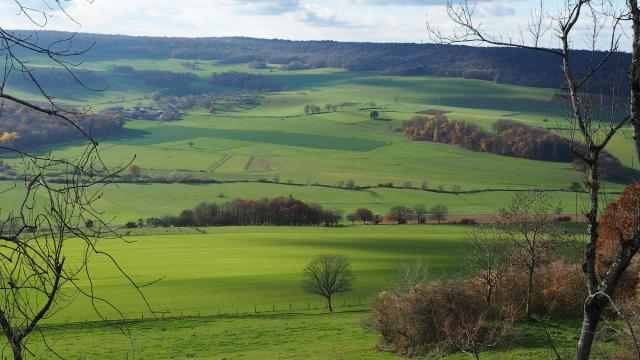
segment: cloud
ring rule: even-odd
[[[390,5],[413,6],[446,5],[447,0],[345,0],[346,3],[356,5],[373,5],[377,6]]]
[[[334,9],[326,7],[322,7],[315,5],[303,5],[300,10],[293,14],[293,20],[300,21],[307,25],[322,27],[355,27],[356,24],[348,20],[339,17]]]
[[[344,3],[355,5],[372,6],[427,6],[446,5],[448,0],[343,0]],[[479,2],[490,2],[495,0],[479,0]]]
[[[479,15],[486,16],[511,16],[517,14],[514,8],[508,5],[504,2],[487,2],[485,3],[478,4],[477,10]]]
[[[223,0],[226,5],[229,6],[234,7],[236,13],[248,12],[253,14],[270,15],[278,15],[293,12],[301,8],[301,4],[300,0]]]

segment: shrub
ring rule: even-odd
[[[405,355],[424,355],[437,351],[448,353],[463,351],[476,354],[483,347],[500,341],[511,323],[506,312],[497,312],[487,307],[481,297],[462,281],[439,281],[426,285],[419,285],[405,293],[383,292],[374,300],[368,322],[370,326],[381,334],[385,345],[390,346],[395,352]]]
[[[561,259],[540,267],[534,274],[534,284],[532,296],[532,313],[543,316],[548,315],[571,318],[578,317],[582,314],[583,304],[588,294],[584,280],[584,275],[579,264],[571,264]],[[496,301],[503,306],[519,309],[524,314],[528,276],[520,267],[509,265],[501,270],[502,274],[496,287]]]

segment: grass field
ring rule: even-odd
[[[60,89],[57,99],[65,103],[86,106],[94,109],[152,103],[144,96],[158,90],[122,76],[110,76],[113,66],[125,63],[138,69],[196,73],[204,81],[212,72],[239,71],[268,75],[285,86],[283,92],[260,94],[262,104],[254,108],[238,108],[213,114],[195,108],[177,122],[128,121],[123,132],[102,139],[102,156],[109,165],[120,166],[133,161],[145,175],[169,177],[176,174],[226,182],[215,184],[122,184],[105,188],[97,206],[115,224],[179,212],[203,201],[225,202],[232,199],[290,196],[349,212],[364,206],[382,214],[394,205],[447,204],[452,214],[492,213],[508,204],[515,190],[537,188],[560,190],[582,179],[568,164],[526,160],[475,152],[440,144],[407,141],[398,130],[402,123],[427,108],[449,111],[448,117],[474,122],[488,130],[497,119],[508,118],[550,128],[562,123],[563,113],[552,99],[553,90],[502,85],[484,81],[428,77],[385,77],[378,73],[355,73],[337,69],[318,69],[301,71],[256,70],[244,65],[226,65],[201,61],[197,70],[188,69],[178,60],[123,59],[99,62],[86,61],[81,67],[108,75],[108,91],[88,92],[72,88]],[[125,270],[140,284],[161,280],[143,290],[153,309],[163,315],[153,319],[143,300],[106,258],[94,257],[90,264],[96,291],[122,309],[133,337],[133,346],[117,327],[107,327],[99,321],[89,301],[67,287],[66,291],[75,301],[48,319],[44,330],[52,346],[68,358],[130,358],[135,349],[135,358],[268,359],[391,359],[393,355],[376,350],[378,336],[363,325],[371,296],[393,284],[399,264],[420,258],[427,261],[432,279],[457,276],[462,265],[466,226],[348,226],[337,228],[277,228],[263,227],[138,230],[126,240],[100,240],[99,247],[114,255]],[[331,253],[350,256],[357,279],[353,292],[336,297],[337,313],[327,314],[322,300],[304,293],[300,287],[301,269],[314,255]],[[489,359],[550,358],[537,324],[519,323],[507,348],[490,353]],[[419,188],[424,181],[430,189],[503,190],[470,194],[450,194],[399,188],[343,189],[336,185],[351,180],[364,187],[384,183]],[[624,129],[608,149],[628,167],[637,166],[629,129]],[[557,321],[551,331],[568,354],[575,343],[576,323]],[[583,212],[586,198],[571,191],[552,192],[567,213]],[[22,185],[7,181],[0,182],[3,211],[19,204]],[[336,112],[305,116],[303,109],[306,104],[337,104],[343,102],[355,103]],[[53,156],[72,159],[83,150],[80,143],[72,142],[53,146]],[[78,242],[69,242],[69,261],[82,250]],[[381,112],[381,122],[368,119],[372,107]],[[3,160],[21,169],[20,159],[3,155]],[[620,191],[624,184],[604,183],[605,190]],[[116,313],[98,305],[108,319],[119,318]],[[36,100],[36,96],[20,88],[17,94]],[[89,279],[78,279],[85,290]],[[260,182],[278,178],[280,183]],[[45,351],[37,340],[34,348]],[[461,354],[448,359],[464,359]]]
[[[284,228],[254,227],[206,228],[194,234],[162,234],[160,229],[152,235],[128,237],[132,244],[125,244],[117,240],[102,240],[100,247],[113,255],[138,282],[146,283],[162,277],[160,282],[145,290],[154,309],[172,315],[217,314],[218,310],[223,313],[272,311],[274,305],[278,310],[324,308],[322,300],[304,293],[300,287],[301,271],[309,260],[319,254],[342,254],[350,257],[357,279],[354,291],[336,298],[337,305],[366,305],[369,297],[392,283],[395,278],[395,272],[402,262],[410,262],[418,258],[425,259],[429,264],[433,278],[457,274],[467,228],[455,226],[368,226],[350,226],[343,228]],[[106,297],[123,309],[127,316],[138,318],[146,309],[142,300],[123,278],[114,277],[112,264],[106,259],[94,258],[91,263],[94,284],[100,289],[98,294]],[[72,307],[62,310],[52,321],[76,321],[95,318],[95,314],[89,303],[79,297]],[[80,249],[68,248],[71,254]]]
[[[135,357],[141,359],[187,358],[208,359],[288,359],[295,358],[324,359],[392,359],[397,357],[379,349],[379,336],[366,327],[369,300],[377,292],[394,284],[400,264],[420,258],[426,260],[433,278],[458,276],[468,227],[446,225],[434,226],[353,226],[332,229],[320,228],[281,228],[265,227],[243,228],[169,229],[136,230],[137,234],[128,238],[134,243],[102,243],[100,248],[109,250],[136,280],[143,282],[163,276],[162,281],[144,290],[157,315],[153,317],[145,308],[140,297],[124,279],[114,275],[113,267],[104,259],[96,258],[91,261],[95,290],[121,308],[128,320],[112,322],[110,327],[96,320],[95,313],[81,296],[47,322],[43,329],[50,346],[66,358],[110,359]],[[300,288],[301,270],[312,256],[324,253],[341,253],[351,258],[356,277],[354,292],[336,298],[336,313],[328,313],[320,299],[304,294]],[[538,322],[524,321],[516,324],[511,337],[505,346],[484,355],[491,359],[550,359],[547,341]],[[578,326],[577,322],[553,320],[549,325],[551,334],[561,352],[569,355],[575,345]],[[53,358],[36,336],[31,343],[32,349],[44,358]],[[598,349],[617,348],[617,342],[599,342]],[[448,356],[449,360],[466,359],[466,354]],[[114,313],[103,312],[112,321],[117,318]],[[79,249],[69,248],[69,254]]]
[[[451,190],[455,185],[464,190],[489,189],[565,189],[574,181],[582,180],[569,164],[526,160],[475,152],[441,144],[407,141],[400,132],[393,131],[419,111],[432,108],[450,111],[449,117],[475,122],[488,129],[496,119],[511,118],[546,127],[555,127],[562,118],[562,113],[552,99],[553,90],[504,85],[474,80],[427,77],[387,77],[374,73],[354,73],[336,69],[320,69],[300,71],[262,70],[249,69],[246,65],[219,65],[214,62],[202,62],[199,71],[184,67],[179,60],[128,59],[126,63],[139,69],[159,69],[177,72],[194,72],[205,79],[211,72],[244,71],[269,75],[287,86],[287,91],[262,95],[262,106],[210,114],[203,110],[194,110],[178,122],[128,121],[125,131],[104,139],[101,146],[104,159],[113,166],[128,164],[131,160],[150,176],[190,175],[194,177],[228,181],[253,181],[277,178],[283,183],[335,185],[352,180],[358,185],[368,186],[391,182],[400,187],[407,184],[418,188],[424,180],[431,189]],[[268,197],[294,195],[302,199],[349,211],[362,206],[370,206],[380,213],[397,204],[412,206],[418,201],[430,207],[435,202],[447,204],[452,212],[463,213],[493,212],[505,203],[512,194],[506,193],[464,196],[414,192],[397,189],[389,189],[360,192],[326,188],[296,188],[279,185],[232,184],[201,186],[172,185],[169,192],[164,184],[124,185],[107,191],[103,202],[104,210],[124,221],[176,212],[205,200],[212,201],[221,191],[230,197]],[[115,105],[132,106],[151,91],[148,87],[114,75],[107,78],[113,83],[106,92],[89,92],[59,100],[98,109]],[[631,151],[630,132],[625,129],[614,141],[610,149],[627,167],[638,163]],[[332,113],[304,115],[303,110],[305,104],[336,104],[345,101],[357,103]],[[55,156],[72,158],[82,150],[81,144],[71,143],[54,147]],[[86,62],[84,68],[111,74],[110,69],[120,61]],[[576,212],[575,194],[556,193],[568,213]],[[385,121],[369,120],[370,102],[375,103]],[[621,191],[622,184],[607,183],[606,190]],[[20,167],[19,159],[6,159],[14,165]],[[154,206],[148,206],[150,198],[154,200]]]
[[[110,359],[129,359],[135,352],[135,359],[162,359],[166,358],[185,359],[318,359],[402,359],[379,347],[379,336],[365,327],[366,312],[359,310],[340,310],[336,313],[316,312],[229,316],[194,317],[159,320],[136,320],[124,324],[131,337],[123,335],[120,328],[104,326],[100,323],[74,324],[46,327],[45,333],[51,347],[67,358]],[[547,341],[542,334],[540,322],[525,321],[516,324],[507,345],[498,350],[484,352],[481,358],[499,360],[551,359],[553,355],[549,349]],[[576,341],[576,330],[579,324],[571,321],[552,321],[549,325],[549,330],[562,356],[570,357]],[[593,355],[600,355],[620,345],[610,342],[598,342]],[[455,354],[445,357],[446,360],[457,360],[470,359],[466,354]],[[34,347],[40,353],[46,354],[46,349],[35,342]],[[53,358],[51,354],[41,358]]]

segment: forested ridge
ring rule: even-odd
[[[76,34],[72,42],[73,48],[84,49],[91,47],[91,51],[86,55],[87,59],[160,58],[215,60],[221,63],[249,63],[260,64],[267,63],[279,65],[283,70],[296,70],[310,68],[335,67],[353,71],[381,71],[388,75],[425,75],[457,77],[495,81],[500,83],[544,87],[559,87],[563,80],[560,59],[551,54],[543,55],[522,49],[508,48],[400,43],[365,43],[322,41],[298,41],[257,39],[239,37],[195,38],[141,37],[116,35]],[[572,57],[573,65],[577,76],[587,71],[593,63],[593,52],[575,50]],[[605,70],[598,73],[613,75],[628,68],[630,58],[627,53],[614,55]],[[68,33],[44,31],[38,33],[37,40],[42,43],[52,43],[54,39],[73,36]],[[603,52],[595,56],[605,56]],[[69,46],[65,43],[58,46]]]

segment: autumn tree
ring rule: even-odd
[[[617,200],[608,205],[602,216],[600,223],[600,229],[597,246],[596,261],[596,270],[600,277],[606,276],[606,272],[618,261],[618,254],[626,248],[633,241],[634,237],[640,230],[640,183],[635,183],[626,187],[623,192]],[[633,272],[627,272],[623,274],[620,279],[620,284],[613,295],[614,299],[621,297],[631,297],[635,296],[636,287],[639,281],[638,274],[640,263],[636,258],[631,261],[636,265]]]
[[[305,268],[303,272],[302,288],[309,293],[321,296],[326,299],[328,310],[333,312],[332,299],[335,294],[351,291],[355,278],[351,268],[351,264],[348,258],[340,255],[320,255],[313,259]]]

